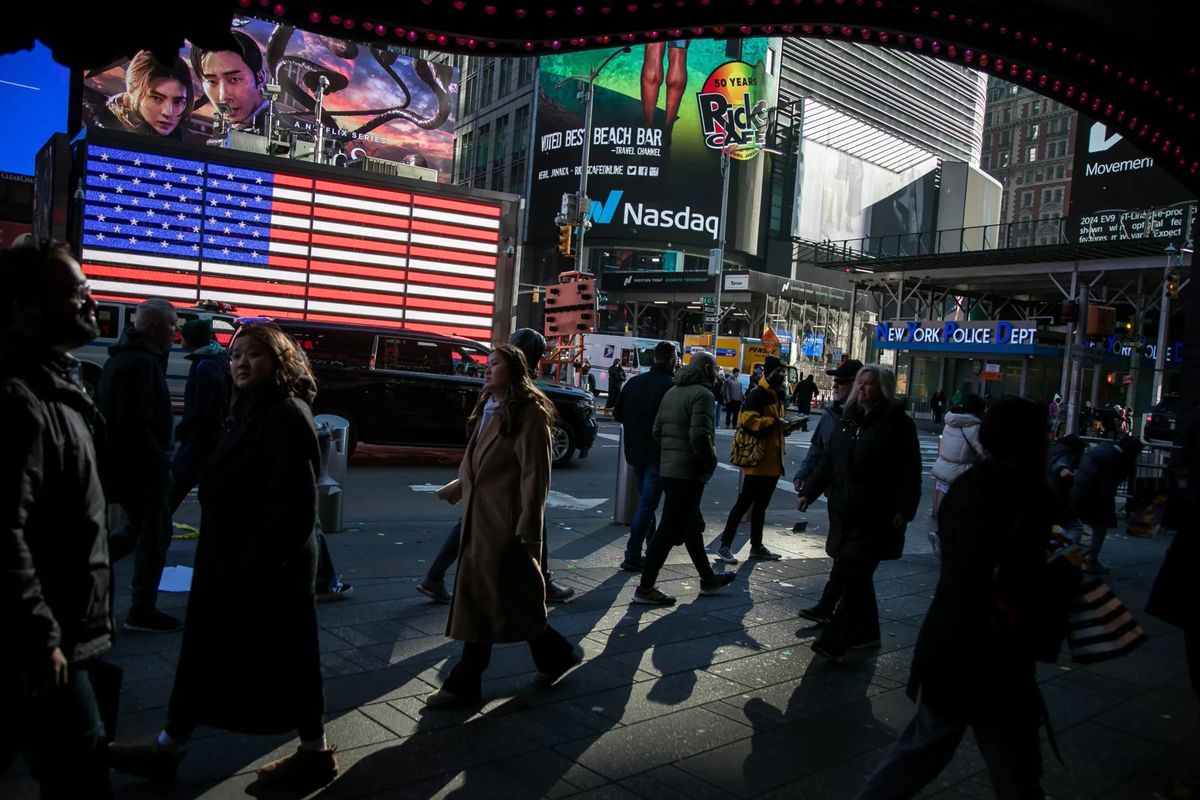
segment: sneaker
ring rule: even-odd
[[[267,763],[257,771],[257,779],[262,786],[311,791],[330,784],[338,774],[339,768],[333,746],[323,750],[309,750],[299,747],[295,753]]]
[[[1083,569],[1084,572],[1095,575],[1102,575],[1111,573],[1111,568],[1106,564],[1098,559],[1088,558],[1084,560]]]
[[[537,672],[533,680],[533,685],[541,687],[548,687],[552,686],[559,681],[562,677],[582,663],[584,658],[584,649],[578,644],[572,648],[571,658],[562,668],[547,672],[541,671]]]
[[[702,579],[699,594],[705,596],[710,596],[715,594],[722,588],[733,582],[736,576],[736,573],[724,573],[715,575],[712,579],[708,580]]]
[[[819,624],[824,625],[830,624],[832,620],[832,614],[826,612],[818,606],[808,607],[799,611],[799,616]]]
[[[664,606],[673,606],[676,602],[676,598],[670,596],[665,594],[655,587],[648,589],[639,588],[635,592],[632,603]]]
[[[183,621],[177,618],[160,611],[156,610],[143,614],[135,614],[131,611],[124,624],[124,630],[129,631],[159,633],[167,633],[180,631],[183,627]]]
[[[940,535],[936,532],[928,532],[927,537],[931,547],[931,551],[936,557],[940,559],[941,553]]]
[[[640,573],[644,569],[644,564],[643,560],[627,559],[620,564],[620,569],[627,572]]]
[[[426,707],[435,710],[449,710],[465,708],[477,705],[481,700],[477,697],[468,697],[456,694],[442,688],[427,697],[425,703]]]
[[[868,640],[848,646],[848,650],[860,650],[875,649],[881,647],[881,640],[878,638],[872,640]]]
[[[425,595],[434,601],[445,604],[450,604],[452,601],[452,595],[446,590],[444,581],[431,582],[423,579],[417,585],[417,591]]]
[[[315,597],[316,602],[331,602],[345,600],[352,594],[353,588],[351,584],[344,583],[339,581],[329,592],[316,594]]]
[[[576,590],[572,588],[564,586],[551,579],[547,581],[546,590],[547,602],[560,604],[569,602],[576,595]]]
[[[727,564],[731,564],[735,565],[739,563],[738,559],[732,554],[730,547],[726,546],[721,546],[717,552],[716,559]]]
[[[184,748],[172,749],[163,748],[155,738],[145,742],[136,744],[113,742],[107,746],[107,763],[110,768],[128,774],[146,778],[158,784],[171,784],[175,779],[178,766],[185,754]]]
[[[782,558],[781,554],[775,553],[764,546],[757,547],[751,547],[750,554],[751,558],[774,561],[779,560]]]
[[[845,660],[843,656],[834,654],[829,651],[818,642],[814,642],[811,646],[812,651],[816,654],[835,663],[841,663]]]

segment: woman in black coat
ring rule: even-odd
[[[233,385],[232,427],[214,454],[200,486],[201,526],[181,651],[165,729],[151,744],[111,745],[113,767],[160,780],[173,778],[186,741],[198,724],[255,735],[299,731],[300,747],[295,753],[266,765],[258,771],[259,784],[310,789],[327,784],[339,770],[332,749],[326,744],[323,725],[324,702],[313,590],[317,556],[315,540],[316,484],[320,461],[310,404],[315,394],[315,382],[304,354],[288,336],[271,324],[250,324],[240,328],[231,345]]]
[[[895,398],[895,376],[891,370],[880,365],[866,365],[859,371],[839,425],[812,476],[805,482],[798,506],[802,511],[828,489],[829,533],[825,550],[835,560],[830,582],[844,587],[831,621],[811,647],[817,654],[839,661],[848,649],[862,649],[879,646],[880,632],[873,577],[880,561],[900,559],[903,549],[906,525],[914,518],[920,498],[921,458],[915,425]]]

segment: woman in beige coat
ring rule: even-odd
[[[480,398],[468,422],[468,444],[460,469],[458,485],[448,499],[459,496],[463,505],[462,536],[447,636],[464,642],[463,655],[440,690],[429,697],[426,704],[437,709],[475,704],[480,701],[481,682],[494,643],[528,641],[538,673],[534,683],[549,686],[582,661],[584,653],[547,624],[545,585],[540,564],[545,504],[549,487],[551,463],[550,426],[555,414],[552,403],[532,382],[524,355],[511,345],[502,345],[491,352]]]

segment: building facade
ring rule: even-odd
[[[983,136],[982,168],[1004,186],[1001,220],[1010,226],[1005,232],[1008,246],[1018,247],[1057,244],[1066,230],[1064,220],[1069,208],[1075,133],[1079,117],[1073,109],[1023,87],[993,77],[989,79],[986,118]]]

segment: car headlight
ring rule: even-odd
[[[577,406],[580,411],[585,414],[593,414],[595,407],[594,399],[589,398],[587,399],[577,399]]]

